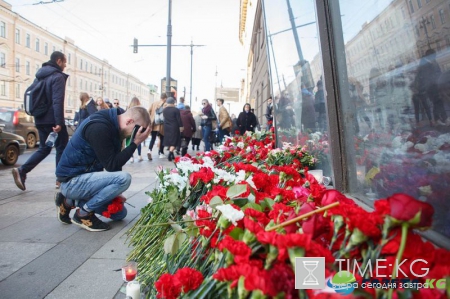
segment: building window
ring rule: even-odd
[[[6,82],[4,81],[0,81],[0,95],[2,96],[6,96]]]
[[[407,1],[409,2],[410,13],[414,13],[414,7],[412,1],[412,0]]]
[[[16,72],[20,72],[20,59],[18,58],[16,58],[15,61]]]
[[[26,63],[26,75],[30,75],[30,63],[28,60]]]
[[[439,15],[441,24],[444,24],[445,23],[445,19],[444,10],[442,9],[439,10]]]
[[[20,30],[18,29],[16,29],[15,36],[15,42],[18,44],[20,44]]]
[[[56,51],[56,47],[54,46],[53,45],[52,50],[53,48],[52,53]]]
[[[30,48],[31,46],[31,39],[30,34],[27,33],[26,36],[26,47]]]
[[[83,61],[81,58],[80,63],[80,68],[82,71],[83,67]]]
[[[432,29],[436,29],[436,24],[434,16],[435,15],[431,15],[430,19],[431,23]]]
[[[422,3],[421,0],[417,0],[417,4],[419,9],[422,7]]]
[[[83,88],[82,79],[80,79],[80,89],[82,89]]]
[[[16,86],[16,98],[20,98],[21,97],[20,88],[20,83],[17,83]]]
[[[0,36],[5,38],[6,36],[6,23],[2,21],[0,23]]]
[[[48,44],[49,43],[45,42],[44,49],[44,54],[47,55],[48,55]]]
[[[36,38],[36,42],[35,43],[36,49],[34,49],[38,52],[40,52],[40,42],[39,38]]]
[[[71,78],[69,75],[67,82],[68,80],[68,86],[71,86]]]
[[[6,57],[5,53],[0,53],[0,67],[5,68],[6,64]]]

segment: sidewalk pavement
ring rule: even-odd
[[[122,299],[126,297],[120,290],[123,284],[121,272],[116,270],[121,268],[131,248],[127,244],[127,231],[139,217],[140,209],[146,205],[148,196],[144,193],[157,187],[155,170],[158,165],[168,168],[174,165],[166,159],[159,159],[155,147],[152,153],[153,161],[147,161],[147,147],[142,147],[142,154],[144,161],[138,163],[136,150],[134,163],[127,163],[122,169],[132,174],[132,182],[130,187],[124,194],[130,204],[134,206],[126,205],[129,215],[121,222],[111,222],[112,229],[104,232],[89,232],[75,225],[64,225],[57,220],[54,199],[55,190],[54,167],[55,152],[50,155],[28,175],[26,182],[27,191],[21,191],[15,186],[11,173],[11,167],[0,167],[0,298],[28,299],[39,298],[60,299],[71,298]],[[24,163],[29,155],[20,156],[16,167]],[[189,151],[190,155],[197,153]]]

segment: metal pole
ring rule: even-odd
[[[275,57],[274,51],[273,49],[272,36],[269,30],[269,35],[268,33],[270,44],[271,50],[274,61],[274,65],[278,84],[280,97],[281,97],[282,94],[281,91],[280,81],[277,68]]]
[[[287,2],[289,17],[291,23],[292,31],[294,35],[294,38],[298,54],[300,63],[302,63],[304,59],[303,60],[303,56],[300,44],[299,39],[296,28],[295,21],[292,10],[290,5],[290,1],[288,0],[286,0]]]
[[[192,110],[192,88],[193,66],[193,42],[191,38],[190,51],[191,49],[190,55],[191,53],[191,57],[190,74],[190,106]]]
[[[170,84],[171,78],[171,41],[172,33],[171,16],[172,4],[172,0],[169,0],[168,15],[167,37],[167,59],[166,80],[166,92],[168,96],[170,94],[171,88]]]

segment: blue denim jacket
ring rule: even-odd
[[[117,145],[116,151],[120,152],[121,148],[120,134],[113,134],[112,132],[118,132],[119,126],[117,119],[117,109],[105,109],[90,115],[77,129],[65,149],[56,169],[56,175],[59,181],[66,182],[74,177],[84,173],[103,171],[103,166],[98,159],[93,148],[85,139],[85,131],[88,126],[94,123],[102,123],[107,124],[110,128],[109,132],[111,132],[110,136],[115,139],[113,143]]]

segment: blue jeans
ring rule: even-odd
[[[225,129],[220,129],[219,127],[219,142],[222,143],[224,138],[224,136],[230,136],[230,135],[229,131]]]
[[[83,207],[85,204],[85,209],[100,214],[105,211],[114,198],[128,189],[131,183],[131,174],[122,171],[110,172],[102,171],[104,172],[95,172],[83,174],[73,178],[68,182],[61,183],[61,192],[66,198],[75,200],[78,207]],[[121,220],[126,217],[127,211],[125,207],[122,211],[112,215],[111,220]]]
[[[205,152],[210,151],[211,149],[211,144],[209,140],[210,134],[212,130],[212,126],[210,125],[206,125],[202,127],[203,136],[203,140],[205,144]]]
[[[37,127],[39,135],[39,149],[33,153],[33,154],[20,168],[20,172],[24,174],[28,173],[32,170],[43,160],[51,153],[52,147],[45,146],[45,142],[50,132],[53,132],[52,125],[39,125],[35,127]],[[65,148],[68,142],[69,137],[68,134],[67,129],[64,125],[58,134],[58,137],[55,142],[56,156],[55,167],[59,163],[60,159]]]

